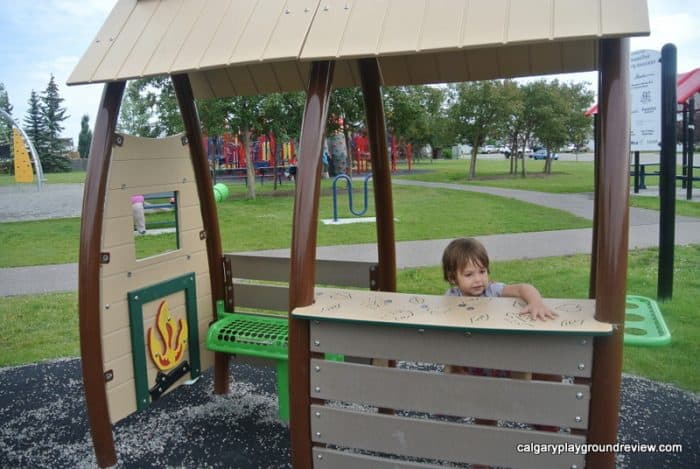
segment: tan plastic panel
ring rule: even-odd
[[[311,438],[318,443],[406,456],[457,462],[469,462],[497,466],[525,468],[562,467],[584,467],[584,455],[564,453],[558,455],[517,452],[518,445],[530,443],[539,444],[585,444],[585,437],[560,433],[501,428],[493,426],[468,425],[360,412],[316,405],[311,405]]]
[[[466,334],[458,331],[444,331],[416,328],[362,325],[343,323],[312,321],[310,325],[310,348],[311,352],[335,353],[344,355],[456,365],[580,377],[591,377],[593,341],[591,337],[508,334]]]
[[[234,278],[269,281],[289,282],[290,259],[285,257],[277,257],[230,253],[224,255],[231,263],[232,274]],[[368,288],[370,284],[370,268],[377,264],[372,262],[324,260],[316,259],[316,284],[323,284],[351,286]]]
[[[200,14],[202,9],[202,4],[200,0],[183,0],[182,5],[170,24],[168,29],[164,34],[156,50],[150,59],[144,70],[144,75],[156,75],[168,73],[172,70],[172,65],[184,44]]]
[[[384,324],[403,327],[452,329],[464,331],[500,331],[515,333],[593,335],[611,335],[613,325],[594,320],[595,301],[586,299],[560,299],[544,298],[544,303],[558,315],[554,320],[535,320],[521,312],[525,304],[520,298],[453,297],[447,296],[337,289],[316,292],[314,304],[294,309],[293,315],[303,318],[336,321],[345,321],[358,324]]]
[[[529,41],[533,38],[542,38],[553,39],[553,0],[530,0],[526,1],[509,1],[506,28],[506,41],[513,42]]]
[[[579,37],[589,35],[597,30],[600,33],[600,0],[590,1],[583,2],[579,0],[554,0],[554,36],[563,38],[568,37]]]
[[[350,451],[342,451],[318,447],[313,447],[313,455],[314,469],[440,469],[446,467],[443,465],[437,465],[418,463],[394,459],[383,458],[355,453]]]
[[[382,36],[384,24],[389,3],[389,0],[375,0],[371,2],[355,1],[350,10],[350,14],[339,50],[340,57],[348,57],[371,56],[378,52],[379,43]],[[342,2],[338,2],[336,8],[343,8]]]
[[[344,36],[351,13],[359,0],[327,0],[320,4],[318,8],[314,19],[310,26],[305,43],[299,55],[300,59],[328,59],[338,57],[343,41]]]
[[[144,139],[125,135],[121,144],[114,147],[112,163],[109,174],[108,189],[106,194],[102,251],[109,254],[109,262],[102,265],[100,272],[101,325],[103,337],[103,353],[105,370],[112,370],[113,380],[107,383],[111,422],[115,422],[136,410],[134,382],[133,357],[127,296],[129,292],[156,284],[190,272],[195,272],[198,313],[197,321],[200,327],[198,343],[189,346],[198,346],[203,352],[206,331],[213,318],[212,301],[205,239],[200,234],[203,228],[197,191],[188,146],[184,144],[180,135],[159,139]],[[179,249],[140,260],[135,260],[135,251],[130,196],[136,194],[147,194],[177,191],[178,201]],[[181,291],[165,296],[171,313],[177,320],[186,318],[185,296]],[[144,344],[149,329],[154,327],[156,312],[162,298],[143,304]],[[154,383],[157,369],[148,356],[147,350],[135,352],[146,354],[147,371],[149,387]],[[202,370],[210,366],[212,359],[208,353],[202,362]],[[179,385],[190,378],[188,374],[177,381]]]
[[[226,62],[241,64],[260,61],[264,57],[263,55],[267,42],[274,30],[285,3],[285,0],[266,0],[257,3],[244,28],[233,52]]]
[[[599,38],[649,34],[649,24],[646,0],[597,1],[559,0],[512,1],[508,0],[325,0],[215,0],[216,6],[203,8],[200,0],[154,0],[148,1],[121,0],[75,70],[68,82],[72,84],[90,82],[102,62],[99,77],[103,81],[190,71],[196,98],[208,98],[227,95],[233,91],[220,76],[212,75],[210,87],[208,74],[197,70],[227,69],[235,94],[245,95],[305,89],[307,81],[285,80],[288,75],[277,69],[284,63],[284,71],[301,61],[399,55],[406,59],[423,50],[450,54],[463,48],[474,50],[490,49],[492,54],[503,46],[529,44],[532,63],[535,55],[548,53],[546,46],[552,41],[564,44],[571,40],[590,42],[595,50]],[[481,56],[470,56],[469,76],[451,76],[451,80],[489,79],[538,74],[542,70],[512,67],[513,74],[507,74],[492,62],[482,65]],[[546,72],[561,73],[592,70],[596,63],[587,59],[560,61],[558,67],[547,67]],[[390,84],[411,84],[440,82],[444,79],[436,70],[426,71],[417,77],[394,75]],[[357,85],[356,76],[347,73],[347,67],[339,67],[334,85],[341,87]],[[262,62],[271,63],[275,80],[270,80],[270,69],[251,70],[244,65]],[[154,6],[158,5],[150,18],[146,19]],[[238,78],[244,72],[251,76]]]
[[[237,1],[229,0],[226,9],[218,12],[222,19],[217,28],[208,47],[203,52],[198,65],[202,68],[207,68],[227,64],[230,56],[235,49],[238,42],[249,20],[250,16],[259,0],[241,0]]]
[[[314,16],[319,0],[287,0],[278,18],[275,27],[265,42],[265,49],[261,55],[260,59],[274,58],[276,61],[281,59],[296,60],[303,45],[306,35]]]
[[[125,24],[120,33],[107,53],[93,76],[94,81],[104,81],[109,80],[114,76],[119,75],[123,65],[130,57],[141,34],[148,29],[147,27],[151,19],[159,6],[159,2],[155,1],[140,1]]]
[[[587,424],[590,395],[588,386],[551,382],[504,378],[484,377],[462,374],[440,373],[311,359],[311,369],[310,394],[312,398],[444,415],[480,418],[585,429]]]
[[[121,0],[114,7],[87,50],[83,55],[68,79],[68,83],[75,84],[91,82],[93,75],[114,42],[114,39],[119,35],[122,28],[132,11],[137,6],[137,0]]]
[[[203,99],[207,99],[208,97],[219,96],[234,96],[239,94],[235,89],[232,84],[226,69],[221,68],[219,69],[215,69],[200,73],[191,73],[190,77],[196,76],[201,78],[206,83],[206,87],[210,90],[212,96],[203,97]],[[194,84],[192,89],[195,90]]]
[[[467,0],[467,5],[465,11],[465,21],[461,43],[461,47],[470,47],[494,45],[505,43],[506,38],[506,22],[509,0],[491,0],[487,1],[477,0]]]
[[[425,14],[428,9],[427,0],[389,0],[388,8],[378,49],[378,54],[390,54],[407,51],[415,51],[419,50],[419,41],[422,31],[422,26]]]
[[[224,24],[222,21],[224,17],[223,13],[229,6],[232,0],[207,0],[205,4],[200,4],[200,13],[188,34],[171,66],[171,70],[177,71],[186,70],[197,68],[201,60],[203,52],[206,51],[210,44],[213,40],[218,29],[222,28],[232,28],[232,24]]]
[[[601,1],[601,32],[603,36],[613,35],[611,36],[626,35],[630,28],[649,31],[649,17],[647,3],[646,1],[629,0]]]
[[[450,0],[430,0],[428,7],[424,9],[423,14],[424,15],[420,40],[418,46],[421,51],[438,50],[452,47],[460,42],[464,10],[464,1]]]
[[[120,72],[120,76],[128,78],[142,77],[147,65],[153,56],[182,6],[183,0],[164,1],[160,0],[149,0],[158,4],[158,9],[150,19],[144,30],[138,37],[129,57],[122,65]]]
[[[133,413],[136,409],[136,397],[134,389],[134,383],[133,379],[123,383],[119,386],[109,389],[107,393],[107,399],[110,418],[111,422],[115,423]]]
[[[289,291],[288,287],[234,282],[235,307],[238,312],[239,308],[245,311],[248,308],[254,308],[285,312],[289,310],[288,306],[289,302]]]

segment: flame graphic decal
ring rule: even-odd
[[[186,321],[182,319],[179,320],[179,328],[176,334],[175,321],[171,315],[166,301],[162,301],[159,307],[156,317],[156,326],[160,336],[160,340],[157,339],[153,328],[149,328],[148,333],[148,349],[152,359],[157,368],[162,371],[168,370],[174,367],[183,357],[187,347],[187,341],[188,329]]]

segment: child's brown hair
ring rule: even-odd
[[[465,266],[470,262],[489,271],[489,258],[486,249],[482,243],[473,238],[457,238],[449,243],[443,253],[442,262],[444,279],[450,284],[454,284],[455,275],[457,271]]]

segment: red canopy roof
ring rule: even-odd
[[[695,69],[678,75],[677,80],[677,104],[683,104],[689,100],[692,96],[700,91],[700,68]],[[598,104],[596,103],[587,110],[584,114],[586,117],[598,113]]]

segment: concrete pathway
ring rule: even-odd
[[[499,261],[591,253],[592,229],[578,229],[480,236],[493,260]],[[0,269],[0,296],[36,294],[58,291],[75,291],[77,287],[77,264],[54,265]],[[592,194],[556,194],[489,187],[395,179],[393,184],[477,192],[515,199],[565,211],[590,220],[593,216],[593,205]],[[438,265],[445,247],[452,239],[397,242],[397,267],[402,268],[412,268]],[[630,208],[629,249],[656,247],[659,241],[659,212],[645,209]],[[378,257],[376,243],[333,246],[322,246],[317,248],[317,258],[324,259],[376,261]],[[700,218],[676,217],[675,241],[677,245],[700,244]],[[289,249],[256,251],[257,255],[289,256]]]

